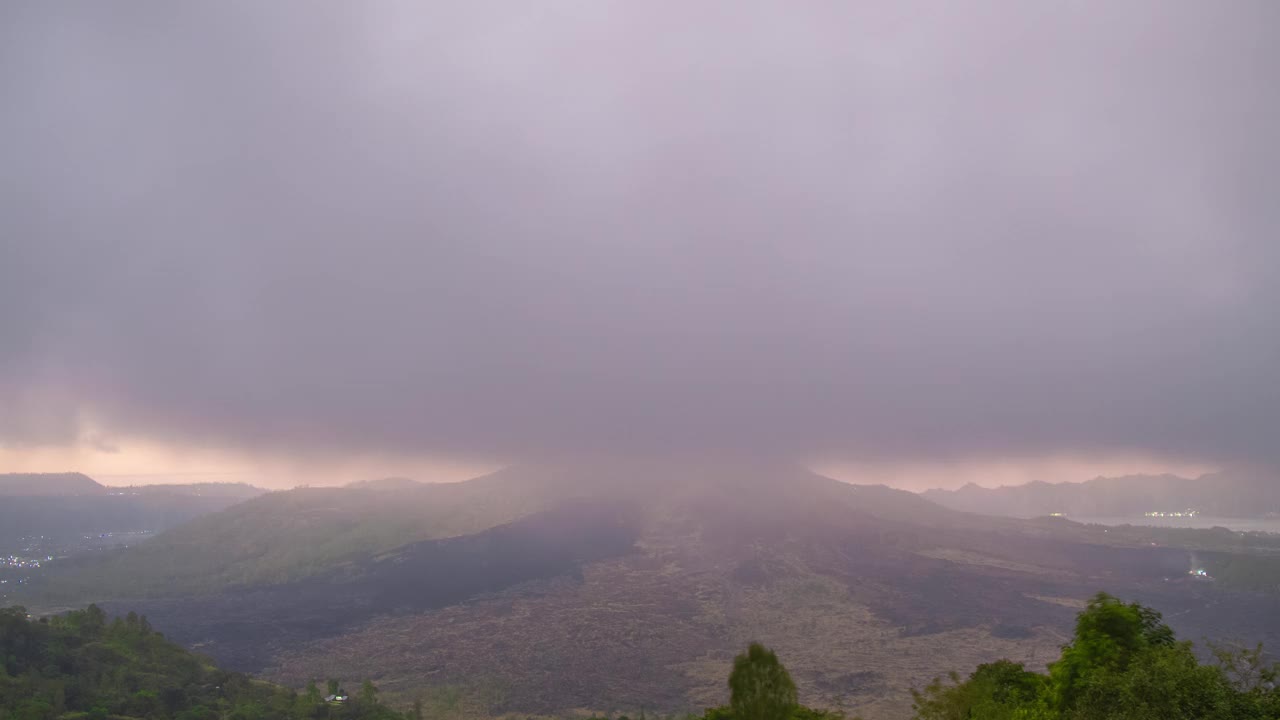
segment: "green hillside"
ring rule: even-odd
[[[212,720],[231,717],[237,720],[302,720],[308,718],[335,720],[402,720],[403,716],[378,702],[375,686],[365,684],[361,693],[339,704],[324,703],[318,689],[301,696],[291,690],[226,671],[170,642],[150,627],[146,619],[132,614],[111,620],[94,605],[85,610],[33,621],[21,607],[0,610],[0,718],[18,720],[124,720],[138,717],[150,720]]]
[[[83,610],[35,620],[21,606],[0,610],[0,720],[399,720],[475,716],[475,709],[444,701],[418,686],[411,716],[403,715],[382,702],[377,686],[365,679],[357,693],[348,693],[338,679],[327,679],[325,691],[312,678],[303,693],[224,670],[170,642],[134,613],[111,620],[96,605]],[[1076,617],[1074,632],[1044,673],[1026,669],[1025,664],[1004,659],[979,665],[965,680],[956,671],[912,692],[912,720],[1226,720],[1263,720],[1280,716],[1277,667],[1258,649],[1216,649],[1212,663],[1201,663],[1189,642],[1179,642],[1155,609],[1098,593]],[[728,677],[729,703],[684,716],[685,720],[843,720],[844,712],[800,706],[798,685],[774,652],[755,642],[734,660]],[[830,672],[846,669],[842,661],[828,657],[822,664]],[[598,697],[593,704],[613,706],[610,697]],[[883,667],[863,667],[863,674],[876,675]]]
[[[541,509],[535,493],[504,486],[491,477],[463,483],[398,485],[393,487],[302,488],[265,495],[177,527],[135,547],[103,556],[69,560],[52,569],[45,585],[35,592],[32,602],[74,602],[90,596],[97,599],[191,594],[242,586],[282,583],[297,580],[417,541],[473,533]]]
[[[873,507],[878,516],[900,518],[946,517],[957,523],[964,519],[908,493],[877,487],[854,487],[793,467],[673,467],[668,465],[611,463],[567,468],[551,465],[513,468],[461,483],[427,484],[401,480],[374,481],[341,487],[303,488],[267,494],[181,525],[131,548],[105,555],[64,561],[50,568],[41,585],[26,596],[30,604],[78,604],[92,600],[188,595],[301,580],[423,540],[469,535],[581,497],[610,497],[641,505],[660,515],[674,508],[715,508],[748,516],[772,514],[772,505],[759,499],[762,492],[788,504],[803,501],[820,514],[864,511]],[[782,488],[804,489],[798,496]]]

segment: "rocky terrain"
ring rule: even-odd
[[[136,562],[183,552],[193,527],[180,528],[106,562],[128,570],[149,599],[116,592],[108,608],[144,611],[165,634],[232,667],[298,687],[312,677],[372,677],[394,703],[422,702],[444,716],[559,715],[581,711],[682,712],[724,702],[723,679],[734,654],[753,638],[775,647],[795,676],[807,704],[844,709],[873,719],[905,716],[910,688],[948,671],[1004,657],[1037,665],[1055,656],[1083,599],[1102,589],[1162,608],[1183,637],[1280,641],[1272,619],[1280,610],[1276,592],[1242,591],[1187,576],[1199,553],[1272,562],[1275,548],[1232,536],[1238,544],[1209,551],[1073,523],[992,518],[951,511],[908,493],[877,486],[850,486],[788,466],[638,467],[558,466],[515,468],[468,483],[436,488],[394,482],[385,487],[324,490],[325,514],[316,491],[275,494],[197,521],[200,534],[257,530],[272,543],[234,557],[222,576],[239,578],[263,556],[296,557],[331,521],[337,534],[383,528],[377,540],[275,581],[233,582],[197,590],[177,574],[170,593],[157,592],[166,574]],[[410,507],[421,518],[437,518],[434,538],[427,523],[402,525],[394,509]],[[91,567],[63,570],[63,591]],[[307,522],[283,523],[290,512],[307,514]]]

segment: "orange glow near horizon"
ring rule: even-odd
[[[339,485],[351,482],[397,476],[408,477],[425,482],[455,482],[479,476],[497,469],[498,465],[428,458],[370,454],[337,459],[331,458],[299,459],[276,455],[253,454],[204,448],[181,447],[144,440],[113,442],[114,448],[83,443],[72,446],[8,448],[0,446],[0,472],[81,472],[105,485],[118,486],[170,483],[221,482],[243,482],[271,489],[282,489],[305,485]]]
[[[276,490],[301,485],[338,485],[356,481],[399,476],[426,482],[453,482],[473,478],[499,469],[499,464],[424,456],[372,454],[344,457],[299,458],[276,454],[258,454],[206,448],[184,447],[143,439],[121,440],[110,443],[84,442],[69,446],[0,447],[0,472],[81,472],[106,485],[208,482],[244,482]],[[1099,476],[1170,473],[1192,478],[1217,469],[1213,465],[1132,454],[1097,457],[1070,455],[1011,458],[968,458],[935,461],[823,462],[810,465],[817,472],[852,483],[881,484],[916,491],[937,487],[954,488],[971,482],[985,486],[1015,485],[1032,481],[1079,482]]]
[[[814,470],[834,478],[857,484],[883,484],[908,490],[921,491],[933,488],[953,489],[971,483],[987,487],[1018,485],[1036,481],[1053,483],[1086,481],[1098,477],[1116,477],[1130,475],[1170,473],[1184,477],[1194,478],[1221,469],[1211,464],[1162,458],[1135,453],[1102,456],[1058,455],[1012,458],[965,458],[949,460],[906,462],[828,462],[813,465]]]

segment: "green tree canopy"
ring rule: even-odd
[[[913,695],[916,720],[1259,720],[1280,718],[1280,693],[1275,686],[1276,668],[1268,663],[1260,648],[1241,651],[1218,650],[1216,664],[1200,664],[1189,642],[1177,642],[1158,612],[1135,603],[1126,604],[1106,594],[1098,594],[1078,616],[1074,635],[1047,676],[1025,670],[1021,665],[1006,661],[981,665],[964,681],[954,672],[949,683],[937,680]]]
[[[1160,613],[1136,603],[1126,604],[1105,593],[1098,593],[1089,602],[1085,610],[1078,615],[1073,641],[1063,649],[1062,658],[1049,667],[1054,690],[1051,702],[1057,710],[1066,711],[1072,707],[1081,691],[1090,681],[1092,675],[1102,672],[1124,672],[1139,653],[1148,648],[1173,646],[1175,640],[1172,630],[1162,622]]]
[[[223,671],[151,630],[144,616],[131,614],[110,621],[102,610],[92,606],[87,609],[33,621],[22,608],[0,609],[0,720],[105,720],[112,718],[147,720],[396,720],[405,720],[405,716],[365,695],[362,700],[326,708],[318,699],[319,691],[314,682],[308,683],[305,703],[293,690]]]
[[[746,652],[736,657],[728,683],[731,691],[730,709],[735,720],[787,720],[798,705],[796,686],[786,669],[779,661],[776,654],[759,643],[752,643]]]
[[[913,691],[913,707],[919,720],[967,720],[971,718],[986,720],[1008,720],[1027,717],[1027,709],[1035,706],[1044,689],[1046,679],[1039,674],[1025,670],[1022,664],[1003,659],[994,663],[980,665],[967,681],[961,681],[957,673],[950,674],[951,685],[936,679],[921,692]]]

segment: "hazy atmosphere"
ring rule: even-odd
[[[0,0],[0,720],[1280,720],[1280,8],[1280,0],[632,1]]]
[[[1021,467],[1019,478],[1053,465],[1055,479],[1084,479],[1104,472],[1276,465],[1280,422],[1279,145],[1279,4],[1247,2],[1016,3],[489,3],[6,3],[0,16],[0,459],[12,470],[98,469],[107,476],[254,473],[261,484],[402,474],[455,479],[519,459],[564,455],[735,454],[887,468],[882,475],[910,485],[902,467]]]

